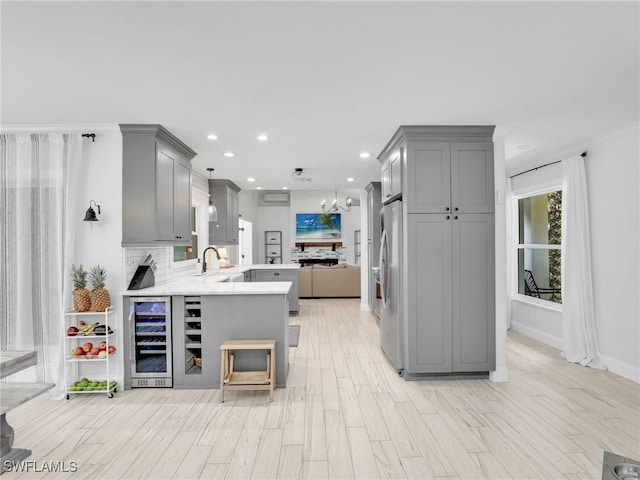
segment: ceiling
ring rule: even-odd
[[[74,125],[159,122],[196,151],[193,168],[208,177],[206,167],[215,167],[214,178],[231,178],[243,188],[345,189],[362,187],[379,177],[379,162],[375,159],[399,125],[497,125],[496,133],[504,137],[508,171],[547,161],[561,153],[582,148],[585,141],[639,121],[639,2],[503,2],[366,2],[266,2],[166,1],[162,2],[1,2],[1,125]],[[312,181],[291,183],[291,174],[296,167],[303,168]],[[260,132],[270,136],[265,143],[255,139]],[[358,157],[364,151],[373,154],[368,160]],[[232,159],[221,155],[228,150],[236,154]],[[206,139],[213,132],[219,140]]]

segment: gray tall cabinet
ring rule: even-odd
[[[494,227],[493,126],[401,126],[378,158],[383,164],[382,198],[383,204],[391,198],[401,198],[403,203],[403,232],[401,289],[402,293],[401,310],[405,375],[484,372],[495,370],[495,276]],[[385,170],[395,174],[385,181]]]

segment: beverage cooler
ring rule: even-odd
[[[170,297],[152,297],[146,298],[136,297],[130,299],[129,331],[131,332],[131,387],[172,387],[171,316],[171,302]]]

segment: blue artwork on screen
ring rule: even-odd
[[[337,239],[341,238],[341,217],[340,213],[296,213],[296,239]]]

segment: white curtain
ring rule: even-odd
[[[606,364],[599,350],[593,296],[587,186],[583,157],[577,156],[563,160],[562,237],[563,248],[562,261],[563,332],[562,339],[563,349],[562,354],[567,361],[599,369],[606,370]]]
[[[2,232],[0,243],[0,322],[1,330],[0,347],[4,350],[35,350],[38,354],[38,365],[15,375],[11,380],[22,381],[53,382],[56,386],[50,393],[50,398],[62,398],[64,390],[64,358],[67,350],[63,338],[63,308],[70,303],[66,298],[71,297],[70,262],[74,248],[75,226],[79,219],[70,217],[69,212],[76,212],[74,195],[77,190],[76,178],[82,154],[82,139],[80,134],[0,134],[0,228]]]

